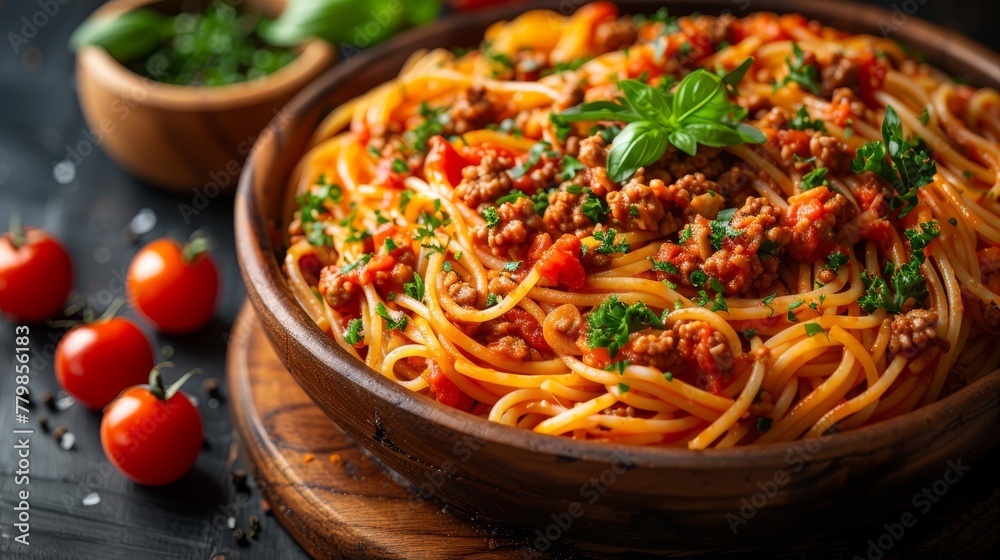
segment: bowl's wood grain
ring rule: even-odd
[[[219,87],[187,87],[158,82],[136,74],[117,61],[101,48],[85,46],[77,55],[77,85],[82,112],[92,135],[92,143],[100,145],[115,161],[138,177],[155,185],[186,192],[198,188],[208,199],[234,189],[242,164],[260,131],[294,95],[334,62],[334,49],[322,41],[309,41],[292,63],[265,78]],[[147,6],[169,13],[177,13],[182,4],[190,8],[190,3],[177,0],[115,0],[102,6],[90,17],[95,18],[111,17],[139,6]],[[256,5],[264,10],[270,3],[257,0]]]
[[[453,18],[408,34],[342,64],[311,85],[286,108],[287,121],[270,128],[261,136],[242,176],[236,209],[238,254],[251,301],[282,361],[314,401],[359,443],[412,483],[439,480],[435,494],[461,509],[522,526],[545,528],[553,523],[552,514],[579,512],[565,533],[590,539],[646,545],[684,542],[697,547],[732,542],[742,544],[782,532],[793,519],[814,519],[832,503],[866,500],[945,467],[948,461],[960,457],[968,463],[1000,440],[1000,371],[937,403],[900,418],[825,439],[730,450],[645,449],[571,441],[512,429],[455,411],[392,384],[347,355],[314,326],[295,301],[284,282],[270,234],[284,227],[285,183],[315,126],[330,109],[391,78],[415,49],[476,43],[488,23],[515,15],[524,5]],[[993,87],[1000,85],[1000,63],[995,55],[955,34],[912,18],[898,30],[898,36],[925,53],[934,63]],[[888,12],[840,3],[760,0],[749,5],[755,10],[798,11],[849,31],[876,31]],[[705,2],[620,2],[625,12],[649,12],[665,4],[677,13],[729,11],[743,4],[716,0]],[[777,481],[776,490],[747,525],[732,533],[727,524],[767,481]],[[604,475],[609,485],[596,493],[593,481]],[[569,2],[543,4],[556,9]],[[631,468],[619,469],[624,456]],[[455,464],[450,472],[439,466]]]

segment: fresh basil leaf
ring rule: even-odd
[[[683,132],[694,137],[700,144],[711,147],[722,147],[742,143],[742,138],[735,130],[722,124],[715,122],[697,122],[683,126]]]
[[[729,112],[730,104],[724,90],[721,86],[721,78],[701,68],[689,74],[682,80],[675,93],[672,110],[676,119],[681,121],[706,107],[717,110],[720,105],[724,105],[723,115]]]
[[[736,88],[746,73],[751,67],[754,61],[754,57],[749,57],[742,62],[739,66],[722,77],[722,82],[726,87],[730,94],[735,95],[737,94]]]
[[[663,130],[652,123],[645,121],[636,121],[628,124],[614,140],[608,158],[607,167],[610,179],[617,182],[624,181],[633,175],[639,168],[653,163],[661,157],[667,148],[667,138]]]
[[[648,120],[656,122],[665,126],[669,126],[669,118],[671,114],[671,110],[665,98],[653,87],[645,83],[635,80],[621,80],[618,85],[624,94],[628,105],[638,114]]]
[[[697,141],[694,136],[684,131],[678,130],[670,133],[668,137],[670,143],[689,155],[694,156],[697,152]]]
[[[747,143],[757,144],[764,143],[766,139],[765,135],[760,130],[753,126],[745,123],[741,123],[736,126],[735,130],[742,140]]]

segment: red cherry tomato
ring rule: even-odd
[[[198,250],[192,246],[199,240],[193,241],[186,246],[182,246],[174,240],[165,238],[154,241],[142,248],[134,258],[129,268],[126,280],[130,296],[141,314],[161,332],[172,334],[184,334],[196,331],[205,325],[213,316],[218,290],[218,273],[216,264],[206,250]]]
[[[108,406],[101,423],[101,442],[106,455],[119,471],[135,482],[151,486],[168,484],[180,478],[192,467],[202,446],[204,434],[200,415],[187,396],[178,391],[172,394],[159,383],[154,382],[150,385],[129,388]]]
[[[55,369],[58,380],[64,389],[78,401],[90,408],[100,410],[106,406],[126,388],[143,383],[148,379],[149,372],[154,364],[151,346],[144,334],[132,321],[124,318],[112,318],[72,328],[58,344],[55,356]]]
[[[73,266],[67,251],[53,235],[41,229],[29,228],[22,231],[7,232],[0,240],[0,310],[20,322],[34,323],[58,315],[72,287],[73,275]]]

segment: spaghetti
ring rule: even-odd
[[[313,321],[349,353],[392,381],[461,410],[512,426],[577,439],[698,449],[783,441],[856,428],[924,406],[998,368],[1000,230],[1000,98],[995,90],[958,85],[890,40],[848,34],[790,15],[622,17],[612,4],[597,2],[567,17],[538,9],[490,27],[480,48],[462,53],[439,49],[415,54],[396,79],[335,110],[323,122],[290,181],[298,206],[289,233],[285,266],[290,286]]]

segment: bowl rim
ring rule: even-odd
[[[254,193],[256,172],[268,142],[278,147],[297,119],[293,115],[302,115],[319,106],[354,75],[353,69],[375,63],[385,54],[402,49],[413,49],[412,45],[447,30],[469,25],[468,19],[499,21],[531,9],[554,9],[563,3],[551,0],[545,2],[501,6],[445,18],[429,26],[412,30],[358,55],[348,64],[337,65],[309,84],[283,110],[284,120],[273,120],[258,139],[241,174],[235,202],[235,222],[237,255],[251,301],[259,318],[267,315],[318,362],[324,365],[329,376],[337,376],[369,393],[373,399],[388,403],[455,433],[470,436],[489,443],[576,460],[607,462],[624,453],[638,464],[684,468],[724,468],[739,465],[785,465],[791,452],[806,453],[813,460],[845,455],[863,444],[888,446],[945,421],[953,421],[980,406],[1000,408],[1000,368],[950,395],[908,413],[866,426],[817,438],[720,449],[691,450],[684,448],[642,446],[575,440],[512,427],[453,409],[392,382],[348,354],[317,327],[291,293],[266,233],[267,219]],[[971,66],[995,87],[1000,86],[1000,55],[962,35],[911,16],[906,25],[915,25],[919,31],[950,42],[945,53]],[[751,12],[802,13],[820,21],[836,12],[859,10],[877,18],[891,18],[892,12],[878,7],[825,0],[758,0]],[[731,0],[703,0],[696,4],[702,13],[717,13],[732,6]],[[634,0],[631,4],[647,4],[651,7],[674,5],[693,6],[695,2]],[[285,349],[272,339],[275,348],[285,360]],[[297,382],[300,374],[292,371]]]
[[[312,39],[295,48],[299,53],[292,61],[270,74],[242,82],[220,86],[201,86],[179,85],[157,81],[134,72],[113,57],[103,48],[91,45],[81,48],[77,54],[77,72],[86,71],[98,82],[121,98],[138,100],[146,105],[191,112],[200,112],[241,107],[253,105],[272,94],[294,88],[300,88],[316,77],[334,61],[335,49],[323,40]],[[94,11],[84,22],[110,17],[145,6],[150,6],[162,3],[167,0],[111,0]],[[141,97],[135,94],[137,90],[143,92]]]

